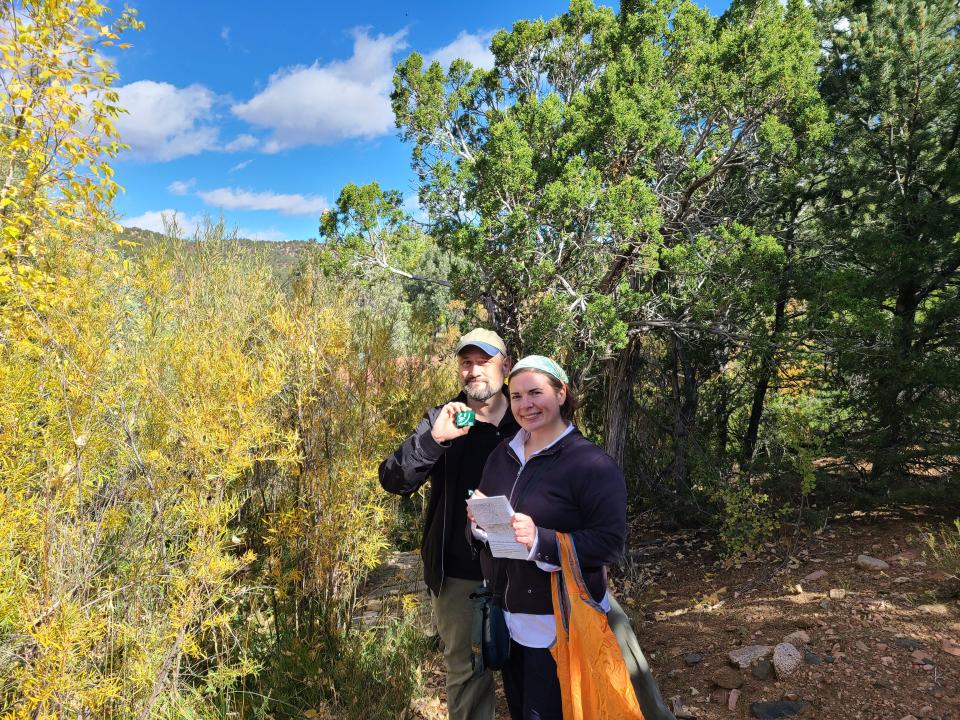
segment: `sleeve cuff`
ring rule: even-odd
[[[540,529],[537,527],[535,539],[527,558],[528,561],[534,561],[538,568],[545,572],[556,572],[561,570],[561,566],[551,563],[542,561],[539,559],[539,543]]]
[[[476,523],[471,521],[470,526],[471,533],[474,539],[484,542],[486,542],[488,537],[486,531],[479,527]]]
[[[526,559],[528,561],[533,561],[537,559],[537,555],[539,539],[539,528],[536,528],[535,537],[530,550]]]
[[[449,443],[443,444],[437,442],[433,437],[429,428],[419,439],[419,448],[422,456],[430,460],[438,460],[449,446]]]
[[[559,553],[557,545],[555,531],[549,529],[537,527],[537,533],[536,542],[533,548],[531,559],[535,561],[553,566],[560,567],[560,562]]]

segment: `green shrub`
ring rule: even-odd
[[[249,678],[240,700],[233,703],[244,717],[303,718],[335,717],[350,720],[394,720],[402,715],[416,696],[422,692],[423,680],[421,668],[431,646],[416,612],[404,611],[399,618],[393,618],[376,627],[329,633],[309,644],[292,637],[279,639],[281,650],[261,659],[265,668],[257,675]]]
[[[952,597],[960,594],[960,517],[950,525],[946,525],[935,531],[929,531],[924,534],[924,538],[926,546],[924,554],[933,567],[943,573],[946,577],[945,588],[946,594]]]
[[[779,527],[782,519],[790,510],[789,506],[777,507],[759,483],[747,476],[731,473],[714,486],[712,499],[721,505],[721,518],[719,533],[725,555],[729,557],[755,553],[763,542]]]

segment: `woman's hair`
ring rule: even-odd
[[[524,368],[512,374],[511,378],[524,372],[534,372],[540,374],[546,378],[551,386],[558,392],[562,389],[566,388],[566,394],[564,402],[560,407],[560,414],[561,418],[568,422],[572,422],[575,411],[579,408],[580,404],[579,399],[572,386],[565,384],[560,380],[547,372],[534,368]]]

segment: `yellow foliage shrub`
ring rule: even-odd
[[[40,0],[28,3],[0,3],[0,112],[6,120],[0,138],[0,512],[0,718],[148,718],[250,714],[249,688],[274,651],[281,657],[319,633],[345,633],[358,585],[381,554],[391,503],[376,482],[376,463],[396,441],[397,417],[407,426],[424,407],[437,399],[446,374],[430,363],[408,362],[412,349],[400,346],[391,299],[382,303],[334,284],[307,266],[292,293],[278,282],[263,259],[226,238],[223,225],[207,223],[193,242],[177,239],[124,259],[115,247],[109,205],[117,188],[107,161],[122,147],[114,131],[116,74],[98,52],[138,23],[132,10],[110,21],[106,5],[95,0]],[[354,657],[351,667],[364,668],[372,657]]]
[[[292,292],[285,294],[261,259],[224,239],[222,225],[207,225],[202,242],[173,241],[125,262],[105,245],[60,244],[53,255],[61,297],[48,297],[47,310],[0,337],[0,379],[7,390],[0,400],[0,712],[11,718],[93,713],[99,717],[160,717],[204,704],[216,692],[224,707],[264,660],[264,644],[303,643],[349,630],[359,583],[381,557],[394,499],[379,488],[377,465],[420,411],[449,391],[450,369],[416,358],[397,342],[397,321],[386,305],[373,307],[306,268]],[[264,617],[274,629],[272,641],[262,633]]]
[[[394,500],[381,489],[376,475],[379,463],[397,443],[397,415],[402,415],[406,424],[441,396],[453,374],[433,362],[413,362],[396,340],[399,317],[389,303],[368,305],[349,287],[336,287],[308,262],[301,271],[288,305],[271,317],[283,343],[290,365],[285,397],[285,428],[297,437],[299,462],[287,471],[257,473],[260,492],[254,494],[249,516],[251,537],[262,537],[265,568],[276,581],[274,600],[292,600],[290,613],[274,613],[279,635],[286,617],[305,637],[349,627],[358,583],[377,564],[386,545],[385,529]]]
[[[0,454],[5,459],[0,484],[0,532],[6,540],[0,548],[2,642],[20,659],[6,674],[0,707],[16,718],[62,712],[148,717],[163,694],[237,659],[226,617],[232,617],[241,590],[236,579],[253,558],[235,551],[229,524],[246,496],[245,476],[257,462],[269,460],[279,467],[292,461],[295,441],[279,424],[278,402],[286,381],[287,359],[268,319],[283,298],[266,267],[215,236],[200,244],[175,244],[172,258],[154,254],[125,271],[115,255],[64,245],[56,258],[64,303],[52,298],[46,314],[34,313],[34,324],[21,324],[0,343],[0,377],[11,391],[0,400]]]

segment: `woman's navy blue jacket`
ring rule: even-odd
[[[487,462],[479,488],[487,496],[506,495],[515,511],[531,516],[538,529],[537,560],[555,565],[560,565],[555,532],[571,533],[587,587],[598,603],[606,592],[606,566],[618,562],[623,554],[626,526],[626,488],[622,471],[605,451],[574,430],[552,446],[530,458],[522,470],[518,459],[506,440],[496,447]],[[540,569],[534,561],[495,558],[493,579],[506,576],[504,587],[494,582],[494,592],[504,596],[504,608],[511,612],[538,614],[553,614],[550,574]]]

